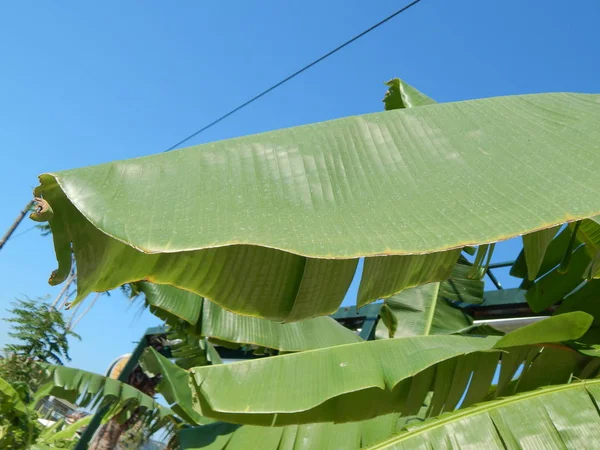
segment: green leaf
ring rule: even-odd
[[[585,334],[592,324],[594,318],[590,315],[584,312],[578,311],[555,316],[539,321],[518,329],[502,337],[496,344],[496,348],[505,348],[519,346],[526,344],[538,344],[552,342],[558,342],[576,339]]]
[[[386,111],[435,104],[435,101],[408,84],[398,78],[394,78],[385,83],[388,88],[383,100],[385,109]]]
[[[45,429],[40,436],[37,442],[43,444],[55,442],[55,441],[65,439],[71,439],[75,437],[77,432],[83,427],[88,426],[92,419],[94,415],[88,415],[78,420],[71,424],[66,426],[58,432],[50,434],[46,432],[50,429]]]
[[[492,349],[498,337],[477,338],[456,336],[420,336],[364,342],[286,355],[208,367],[191,368],[190,373],[194,408],[204,416],[229,422],[274,426],[315,422],[342,422],[362,420],[381,415],[404,410],[412,379],[417,375],[415,383],[419,384],[424,370],[446,360],[472,352]],[[420,390],[422,397],[411,403],[421,405],[429,389]],[[278,380],[265,384],[265,379]]]
[[[454,307],[440,295],[440,283],[432,283],[405,290],[385,300],[380,313],[382,320],[377,324],[376,333],[376,338],[381,339],[391,337],[400,337],[439,334],[451,334],[471,326],[473,320],[459,309]]]
[[[558,266],[564,256],[566,250],[571,238],[571,230],[566,226],[550,243],[547,248],[542,262],[540,267],[538,270],[538,276],[543,276],[551,270]],[[519,278],[528,278],[528,274],[524,251],[521,251],[512,267],[511,266],[510,275]],[[576,241],[576,246],[582,242]]]
[[[578,230],[578,237],[586,244],[586,248],[592,259],[590,266],[586,271],[586,278],[600,278],[600,215],[580,222],[580,226]]]
[[[509,382],[517,369],[531,355],[533,360],[545,347],[539,344],[580,338],[586,331],[593,319],[586,313],[576,312],[555,317],[522,328],[503,337],[423,336],[371,341],[275,357],[207,367],[191,368],[190,381],[195,409],[204,416],[233,423],[275,426],[316,422],[344,422],[360,420],[394,412],[402,412],[409,415],[417,413],[430,389],[434,392],[431,408],[432,415],[453,408],[468,388],[466,394],[471,402],[481,401],[488,392],[500,357],[504,366],[508,354],[515,365],[502,369],[500,384],[505,373]],[[482,377],[474,375],[470,384],[471,375],[481,371],[488,375]],[[566,352],[576,353],[566,347],[560,347]],[[542,376],[538,381],[543,386],[545,381]],[[277,380],[266,384],[265,379]],[[561,363],[560,358],[554,358],[557,364]],[[519,345],[511,350],[517,340]],[[489,353],[495,349],[504,351]],[[471,389],[477,392],[469,394]]]
[[[222,363],[221,359],[211,343],[204,338],[200,338],[191,334],[186,333],[184,329],[174,328],[167,335],[169,349],[176,365],[186,370],[192,367],[213,364],[218,364]]]
[[[451,251],[434,253],[426,255],[393,256],[370,258],[365,258],[362,276],[357,298],[357,306],[362,306],[380,298],[387,298],[405,289],[436,281],[445,280],[449,278],[460,254],[460,248]]]
[[[187,329],[197,336],[213,338],[231,343],[256,345],[287,352],[308,350],[362,341],[356,334],[329,317],[319,317],[292,323],[283,324],[263,319],[234,314],[193,293],[170,286],[143,282],[139,284],[152,310],[169,322],[169,317],[156,311],[160,309],[168,313],[171,318],[177,317],[193,326]]]
[[[331,449],[357,450],[366,446],[380,441],[400,431],[406,423],[406,418],[400,418],[398,414],[392,414],[360,422],[338,424],[330,423],[318,423],[281,427],[243,426],[221,422],[202,427],[186,428],[179,433],[181,450],[193,450],[197,449],[210,450],[243,450],[247,449],[280,450]],[[419,421],[415,418],[409,418],[409,423]]]
[[[583,283],[584,272],[588,267],[591,260],[585,246],[581,246],[573,252],[568,272],[564,274],[560,272],[560,266],[554,269],[543,277],[535,282],[528,290],[525,296],[533,312],[540,312],[557,303]]]
[[[49,389],[49,394],[76,404],[81,407],[89,407],[109,405],[111,409],[110,415],[121,415],[135,410],[145,417],[155,426],[168,422],[173,416],[173,412],[159,404],[151,397],[143,393],[132,386],[114,379],[106,377],[93,373],[63,366],[56,366],[44,364],[48,377],[43,389]]]
[[[449,279],[441,283],[440,288],[440,294],[442,297],[452,301],[473,304],[480,304],[483,302],[484,290],[484,282],[481,280],[475,280],[468,277],[471,269],[471,266],[463,261],[459,261],[452,270],[451,275]]]
[[[38,189],[55,213],[50,221],[60,262],[53,284],[69,273],[65,256],[73,244],[78,270],[78,302],[91,291],[106,291],[133,280],[146,280],[190,290],[233,312],[281,321],[292,321],[331,313],[337,309],[351,283],[359,257],[367,257],[358,304],[395,294],[404,288],[447,279],[450,257],[439,254],[472,245],[490,243],[600,214],[600,130],[600,103],[597,95],[567,94],[540,94],[431,105],[354,117],[238,138],[148,157],[43,175]],[[416,264],[411,272],[403,267],[422,255],[438,255],[424,265]]]
[[[555,314],[562,314],[574,311],[582,311],[588,313],[594,318],[594,325],[600,325],[600,301],[598,301],[600,297],[600,280],[593,280],[586,283],[582,287],[566,297],[556,311]]]
[[[525,235],[522,237],[525,257],[529,280],[535,280],[544,260],[545,255],[549,245],[560,227],[553,227]]]
[[[162,375],[161,380],[157,386],[157,390],[165,399],[169,404],[172,410],[189,424],[207,424],[213,421],[203,417],[194,410],[192,404],[192,400],[188,383],[188,372],[161,355],[153,348],[150,347],[145,350],[140,359],[140,363],[144,371],[154,376],[158,374]]]
[[[8,408],[8,410],[24,415],[28,415],[27,409],[21,398],[19,394],[7,381],[0,377],[0,393],[1,399],[0,406],[0,410],[4,410],[4,408]]]
[[[443,415],[412,426],[408,426],[406,431],[367,448],[373,450],[394,449],[398,450],[423,448],[434,450],[465,449],[469,448],[504,449],[508,448],[539,449],[591,448],[594,442],[600,442],[600,420],[597,405],[600,400],[600,379],[584,382],[548,387],[523,394],[479,404],[475,406]]]

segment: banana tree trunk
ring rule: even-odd
[[[124,432],[139,423],[140,417],[138,412],[134,412],[130,418],[123,423],[119,423],[116,418],[113,418],[99,428],[87,450],[113,450],[116,446]],[[127,379],[127,383],[150,397],[154,397],[156,393],[156,386],[158,383],[158,378],[149,378],[138,364]],[[162,343],[160,339],[149,339],[149,345],[157,350],[162,349]]]
[[[115,449],[122,434],[128,429],[128,423],[120,423],[115,419],[113,418],[100,427],[89,447],[89,450],[111,450]]]

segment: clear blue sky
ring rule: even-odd
[[[160,152],[191,132],[401,7],[402,1],[317,1],[289,2],[259,1],[207,2],[189,1],[167,2],[157,0],[121,2],[5,2],[0,9],[0,67],[0,233],[4,231],[27,201],[40,173]],[[400,76],[440,102],[501,95],[553,91],[600,92],[600,4],[597,0],[563,1],[462,1],[424,0],[404,14],[190,142],[194,144],[383,109],[384,80]],[[159,322],[147,313],[140,315],[117,293],[101,300],[77,328],[85,340],[72,346],[73,365],[101,373],[115,356],[129,351],[144,329]],[[51,240],[32,231],[14,239],[0,253],[0,317],[15,296],[56,295],[58,289],[45,282],[56,265]],[[518,242],[502,246],[494,259],[512,259],[520,247]],[[6,324],[0,324],[0,346],[6,343]],[[17,233],[33,225],[27,220]]]

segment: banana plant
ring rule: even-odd
[[[68,171],[43,174],[34,193],[39,201],[33,219],[50,222],[58,264],[49,281],[59,285],[70,273],[73,252],[78,267],[78,302],[92,291],[105,291],[133,281],[185,291],[148,303],[154,312],[194,339],[205,337],[239,346],[263,329],[262,345],[294,353],[242,362],[198,367],[177,365],[150,350],[143,356],[146,371],[162,374],[161,388],[171,405],[197,425],[208,418],[229,422],[203,425],[219,435],[204,444],[234,448],[249,438],[273,448],[299,448],[304,441],[319,449],[326,443],[343,442],[342,434],[354,442],[346,447],[421,445],[433,448],[461,448],[462,443],[447,437],[469,412],[473,421],[491,418],[473,411],[492,411],[523,399],[524,411],[537,388],[577,390],[572,380],[595,378],[599,368],[595,336],[595,297],[600,245],[598,236],[600,147],[600,96],[567,93],[526,95],[439,104],[400,80],[391,80],[385,102],[386,111],[201,145],[165,154]],[[524,250],[511,270],[520,277],[532,310],[540,312],[561,303],[555,316],[502,337],[447,335],[469,328],[469,318],[456,309],[456,302],[476,302],[496,242],[522,235]],[[359,258],[365,258],[356,306],[385,298],[379,335],[389,339],[332,344],[306,339],[290,347],[292,324],[297,330],[338,308],[354,276]],[[467,268],[460,254],[477,246],[473,265]],[[505,429],[495,422],[499,443],[512,442]],[[428,418],[417,433],[406,418]],[[574,434],[594,433],[592,422],[583,422]],[[558,426],[562,420],[559,414],[540,424]],[[525,431],[513,440],[526,449]],[[228,326],[213,327],[212,318],[221,317]],[[448,282],[451,277],[465,281],[461,286]],[[196,428],[181,436],[199,436]],[[312,429],[319,440],[307,439]]]
[[[178,391],[168,402],[226,421],[181,431],[180,438],[182,448],[236,449],[245,447],[250,442],[263,442],[261,448],[339,448],[358,449],[388,438],[412,423],[470,406],[491,397],[492,402],[501,397],[569,381],[573,378],[594,378],[600,367],[598,358],[586,357],[558,342],[579,338],[593,322],[588,314],[577,312],[548,319],[517,330],[503,337],[478,337],[446,336],[447,347],[440,345],[442,336],[424,336],[374,341],[332,348],[323,355],[312,351],[260,360],[212,367],[199,378],[195,368],[186,373],[155,352],[149,351],[144,357],[144,364],[163,374],[163,383],[169,383],[169,389]],[[265,373],[276,373],[277,384],[264,384]],[[302,363],[290,361],[300,356],[306,360]],[[193,377],[190,383],[185,382],[186,375]]]
[[[338,308],[353,278],[359,257],[366,258],[357,300],[359,306],[418,285],[447,279],[465,245],[486,245],[599,215],[600,164],[599,95],[562,93],[511,96],[440,104],[435,103],[352,117],[200,145],[168,153],[73,170],[43,174],[35,191],[39,206],[33,218],[50,221],[59,268],[50,277],[51,285],[64,281],[70,272],[72,250],[78,267],[78,303],[91,291],[108,291],[134,279],[174,285],[202,296],[228,310],[240,314],[288,322],[332,313]]]

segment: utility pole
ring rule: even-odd
[[[33,199],[32,201],[28,202],[26,206],[19,214],[19,215],[5,234],[0,240],[0,251],[6,243],[22,221],[30,210],[34,203]]]

